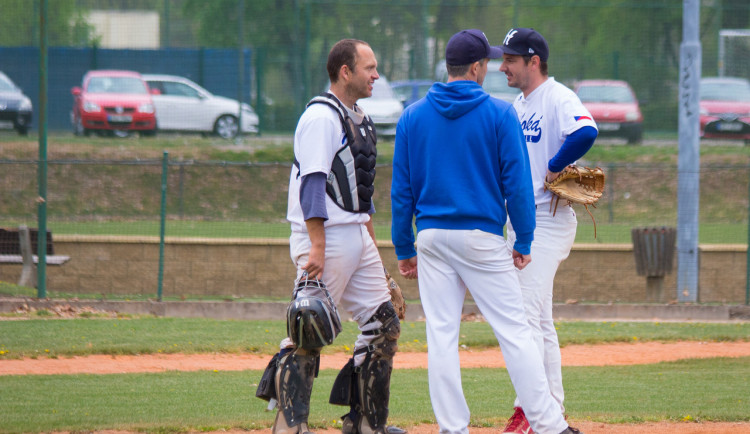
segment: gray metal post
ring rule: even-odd
[[[700,153],[699,120],[699,92],[701,72],[702,54],[699,38],[700,0],[683,0],[683,39],[681,46],[679,89],[679,110],[678,203],[677,246],[678,256],[677,297],[680,302],[698,302],[699,262],[699,248],[698,244],[699,222]]]

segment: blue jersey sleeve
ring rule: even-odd
[[[308,220],[312,218],[322,218],[327,221],[328,217],[325,200],[325,195],[326,181],[327,177],[325,173],[321,172],[315,172],[310,174],[306,175],[301,178],[300,195],[300,203],[304,219]]]
[[[412,192],[409,173],[408,136],[406,132],[408,113],[404,113],[398,123],[395,142],[391,191],[392,221],[392,240],[398,260],[407,259],[417,255],[414,245],[415,239],[413,225],[413,221],[415,209],[415,200]]]
[[[595,127],[585,126],[568,135],[557,154],[548,162],[548,170],[554,173],[562,171],[567,166],[573,163],[587,153],[593,145],[598,133]]]
[[[514,109],[511,107],[504,118],[499,133],[499,137],[501,172],[501,188],[507,207],[507,212],[517,236],[514,249],[522,254],[529,254],[536,224],[536,213],[531,172],[528,154],[522,130]]]

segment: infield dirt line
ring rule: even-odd
[[[267,355],[211,353],[191,354],[172,354],[122,355],[115,356],[107,355],[77,356],[73,357],[12,359],[0,360],[0,375],[59,374],[91,373],[96,374],[178,371],[214,370],[218,371],[263,370],[271,357]],[[705,342],[683,341],[665,343],[657,342],[584,345],[568,345],[561,349],[563,366],[601,366],[647,364],[693,358],[730,357],[750,356],[750,342]],[[506,367],[500,349],[474,351],[465,349],[460,352],[462,368],[473,368],[486,367],[491,368]],[[423,352],[398,352],[394,359],[394,369],[411,369],[427,367],[427,354]],[[334,353],[321,356],[321,369],[341,369],[351,356],[347,353]]]

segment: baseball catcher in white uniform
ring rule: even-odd
[[[392,303],[381,259],[375,243],[371,214],[375,212],[372,201],[376,153],[376,133],[371,120],[356,104],[358,99],[371,96],[373,82],[379,78],[375,56],[369,45],[360,40],[345,39],[334,45],[328,57],[327,68],[331,84],[330,90],[311,100],[299,121],[294,138],[295,163],[290,175],[287,217],[291,224],[290,253],[297,270],[297,286],[294,299],[288,310],[288,337],[281,342],[281,350],[270,363],[256,393],[259,398],[277,400],[279,407],[273,429],[274,434],[308,433],[309,404],[314,378],[317,374],[321,348],[335,339],[338,317],[332,313],[338,303],[348,311],[360,329],[353,356],[337,377],[330,398],[331,403],[350,407],[350,412],[343,416],[343,434],[405,434],[404,430],[387,425],[390,378],[400,330],[400,323]],[[332,301],[326,302],[325,291],[329,291]]]

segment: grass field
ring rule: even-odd
[[[163,318],[77,319],[61,321],[48,320],[53,314],[44,310],[35,312],[36,319],[24,321],[0,321],[0,358],[39,357],[63,357],[94,354],[113,354],[193,353],[210,352],[273,354],[277,351],[279,338],[286,335],[285,321],[230,321],[190,318]],[[750,341],[750,323],[594,322],[557,322],[557,328],[561,345],[595,343],[695,340],[702,341]],[[471,348],[491,348],[498,344],[488,324],[481,322],[463,322],[459,344]],[[424,322],[403,322],[399,348],[404,351],[427,351]],[[325,347],[324,352],[351,351],[350,345],[355,341],[357,330],[354,322],[344,322],[342,332],[332,346]]]
[[[253,397],[261,371],[231,371],[170,372],[150,374],[0,376],[0,432],[85,431],[115,429],[164,433],[238,428],[251,429],[270,427],[274,414],[265,410],[265,402]],[[592,420],[610,423],[660,421],[748,421],[750,397],[750,358],[724,359],[718,358],[633,366],[564,368],[567,414],[574,420]],[[142,318],[51,320],[39,319],[0,322],[0,358],[29,357],[65,357],[75,354],[125,354],[171,352],[247,352],[272,353],[285,327],[281,321],[221,321],[205,319]],[[557,324],[562,345],[584,342],[616,342],[692,340],[749,340],[750,324],[586,322],[561,322]],[[472,414],[472,426],[501,426],[510,414],[514,395],[506,369],[463,369],[463,385]],[[405,426],[435,422],[429,400],[426,369],[394,370],[391,393],[390,422]],[[311,423],[314,428],[335,426],[346,409],[326,404],[336,370],[322,370],[313,390]],[[486,323],[462,323],[462,344],[471,349],[495,346],[493,334]],[[401,351],[424,351],[424,323],[405,322],[400,343]],[[342,342],[352,342],[355,334],[353,323],[345,323],[343,333],[326,352],[348,350]]]
[[[166,235],[174,237],[190,236],[223,238],[288,237],[289,228],[285,220],[286,190],[292,158],[291,136],[246,137],[240,142],[189,135],[160,135],[154,138],[127,138],[74,137],[68,133],[54,133],[49,138],[49,174],[48,227],[56,234],[159,236],[160,185],[160,160],[167,149],[172,164],[169,169]],[[597,239],[591,219],[583,208],[576,207],[580,219],[576,243],[631,243],[630,230],[635,226],[676,226],[677,204],[677,141],[671,136],[654,135],[641,146],[625,146],[616,142],[601,140],[592,148],[580,163],[603,166],[608,177],[608,187],[597,209],[592,209],[597,225]],[[706,143],[701,149],[701,178],[699,242],[713,244],[746,243],[748,236],[748,184],[750,180],[750,148],[731,142]],[[36,138],[0,134],[0,186],[10,199],[0,202],[1,225],[12,227],[21,223],[36,227],[36,169],[33,162],[38,157]],[[390,165],[394,142],[382,139],[379,143],[379,164],[375,198],[377,212],[374,216],[377,237],[384,240],[390,239]]]
[[[171,220],[166,223],[165,235],[169,237],[238,238],[288,238],[290,234],[289,223],[231,222],[192,221]],[[53,222],[48,222],[48,228],[55,234],[142,236],[159,237],[159,221],[133,221],[129,222],[119,221],[89,223],[71,222]],[[617,224],[597,223],[596,236],[594,238],[594,228],[590,221],[579,224],[576,236],[576,243],[614,244],[631,243],[632,224]],[[711,224],[701,224],[699,228],[699,242],[703,244],[747,244],[747,223],[713,223]],[[391,225],[375,225],[376,238],[380,240],[391,240]],[[27,222],[17,221],[0,221],[0,227],[16,227]]]
[[[252,429],[270,427],[275,413],[265,411],[266,403],[253,396],[261,371],[219,372],[203,371],[150,374],[0,376],[0,410],[3,414],[0,432],[16,432],[87,431],[109,429],[167,432],[204,431],[235,428]],[[750,358],[696,360],[622,367],[564,368],[567,413],[571,419],[593,420],[611,423],[657,421],[747,421],[750,392],[746,386],[750,378]],[[514,394],[506,369],[463,369],[462,374],[465,394],[472,413],[472,426],[502,426],[512,411]],[[406,427],[422,423],[435,423],[429,400],[426,369],[393,371],[389,422]],[[314,383],[310,421],[313,428],[336,426],[346,408],[326,404],[337,371],[323,369]]]

